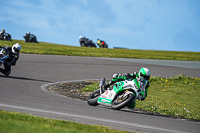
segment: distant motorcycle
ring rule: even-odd
[[[9,33],[4,33],[0,38],[0,40],[12,41],[11,36]]]
[[[105,41],[97,39],[97,44],[99,47],[100,48],[108,48],[108,46]]]
[[[102,78],[102,79],[99,85],[99,89],[95,91],[88,97],[87,102],[88,104],[92,106],[103,105],[110,106],[112,109],[117,110],[118,110],[127,106],[134,102],[136,99],[140,99],[140,89],[137,88],[140,88],[140,83],[138,80],[134,79],[130,81],[129,80],[121,81],[120,81],[114,84],[112,90],[108,89],[104,92],[102,89],[102,87],[105,83],[105,78]]]
[[[79,39],[80,45],[80,46],[87,47],[96,47],[95,43],[93,43],[93,41],[88,39],[88,38],[83,37],[85,38],[81,38]]]
[[[25,42],[38,43],[36,36],[32,34],[28,35],[23,36],[25,40]]]
[[[87,43],[89,40],[89,39],[85,37],[81,37],[79,38],[80,46],[83,47],[87,47]]]

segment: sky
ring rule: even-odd
[[[80,46],[79,41],[79,36],[84,36],[96,43],[97,38],[103,40],[107,43],[109,48],[119,47],[122,48],[149,50],[186,51],[200,52],[200,0],[0,0],[0,30],[5,29],[7,33],[11,34],[13,39],[24,40],[23,37],[27,31],[37,36],[38,41],[74,46]]]

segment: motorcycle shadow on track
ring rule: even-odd
[[[45,80],[35,79],[24,77],[20,77],[12,76],[8,76],[0,75],[0,78],[8,78],[15,79],[24,80],[37,81],[44,82],[51,83],[53,82]]]
[[[113,111],[122,112],[131,113],[139,115],[144,115],[151,116],[160,117],[174,119],[184,119],[186,118],[181,118],[175,117],[168,115],[164,115],[154,112],[150,112],[143,110],[135,109],[131,110],[127,108],[125,108],[118,110],[112,110],[111,107],[102,105],[98,105],[98,107],[106,109]],[[96,108],[97,107],[91,106],[92,107]],[[194,120],[189,120],[192,121]]]

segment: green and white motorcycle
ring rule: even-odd
[[[102,86],[103,84],[104,86],[106,79],[104,78],[103,77],[99,85],[99,89],[95,91],[88,97],[87,102],[89,105],[94,106],[101,105],[110,106],[112,109],[117,110],[118,110],[127,106],[134,102],[135,102],[136,99],[140,99],[140,89],[141,83],[137,79],[121,81],[114,84],[112,88],[113,89],[108,89],[104,92],[103,93]],[[147,83],[146,81],[145,85]]]

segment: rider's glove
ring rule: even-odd
[[[113,76],[113,79],[117,79],[117,78],[119,74],[117,73],[116,72]]]
[[[121,74],[114,73],[116,74],[113,75],[112,82],[114,82],[118,81],[118,80],[121,75]]]
[[[132,76],[128,73],[125,73],[121,76],[125,79],[130,79],[131,77]]]

